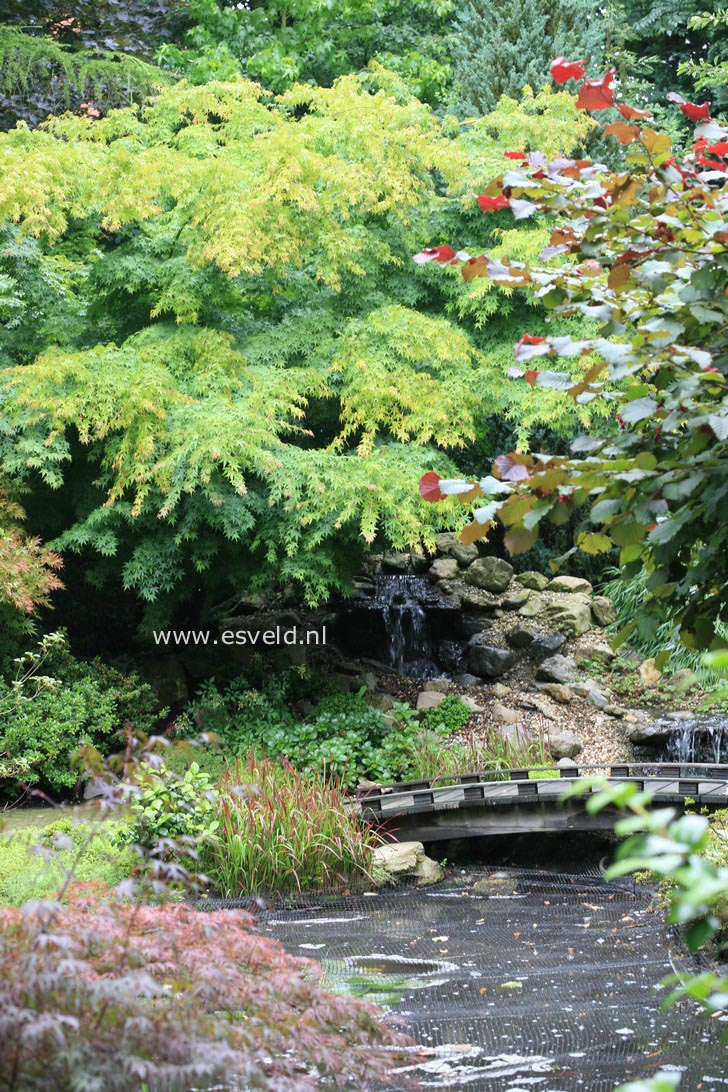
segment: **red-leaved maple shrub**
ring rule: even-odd
[[[89,885],[78,887],[69,901],[0,909],[0,1088],[11,1090],[65,1090],[96,1089],[111,1092],[147,1088],[149,1092],[211,1088],[305,1090],[331,1087],[361,1089],[371,1080],[385,1080],[405,1039],[377,1020],[376,1009],[364,1003],[326,992],[318,983],[320,968],[314,963],[289,956],[278,942],[256,933],[252,916],[240,910],[200,912],[187,905],[138,905],[114,892]]]

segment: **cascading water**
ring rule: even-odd
[[[704,715],[695,715],[673,722],[668,736],[664,756],[664,760],[682,763],[699,762],[712,762],[718,764],[728,762],[728,717],[723,715],[712,716]]]
[[[440,673],[436,663],[425,609],[423,603],[431,592],[427,580],[415,575],[392,575],[378,574],[374,581],[374,604],[382,611],[388,643],[387,662],[400,674],[415,678],[431,677]]]

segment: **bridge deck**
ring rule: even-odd
[[[728,765],[648,763],[603,767],[568,766],[494,771],[479,771],[449,778],[377,787],[357,795],[357,806],[364,818],[377,821],[395,820],[397,829],[427,840],[529,831],[606,829],[614,826],[615,812],[611,808],[590,816],[585,808],[586,796],[599,790],[592,787],[584,797],[560,803],[559,799],[567,788],[586,777],[600,776],[609,784],[633,783],[642,791],[650,791],[656,803],[684,806],[687,801],[711,810],[728,807]],[[557,771],[558,777],[537,777],[546,770]]]

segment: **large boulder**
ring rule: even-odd
[[[541,591],[545,590],[549,583],[549,577],[535,571],[528,571],[516,575],[515,580],[524,587],[532,590]]]
[[[540,681],[567,684],[573,683],[576,679],[578,672],[576,662],[570,657],[566,657],[557,654],[543,661],[536,671],[536,679]]]
[[[467,665],[468,671],[478,676],[486,678],[494,678],[504,674],[514,667],[517,661],[517,656],[513,650],[488,643],[486,635],[474,637],[469,644],[467,658]]]
[[[410,841],[390,843],[376,848],[372,854],[372,868],[374,873],[385,874],[385,880],[397,880],[411,877],[416,879],[418,886],[439,882],[444,876],[443,869],[437,862],[426,856],[423,843]]]
[[[547,585],[547,590],[560,593],[581,593],[590,594],[594,591],[590,582],[582,578],[562,575],[552,578]]]
[[[543,612],[544,618],[555,628],[568,636],[575,637],[584,634],[591,628],[592,619],[590,603],[573,594],[561,596],[546,605]]]
[[[458,563],[454,558],[446,557],[441,557],[434,561],[429,570],[429,578],[436,581],[443,580],[453,580],[458,574]]]
[[[467,584],[477,587],[496,594],[505,591],[510,583],[513,576],[513,568],[509,563],[499,557],[489,556],[473,562],[468,569],[464,579]]]

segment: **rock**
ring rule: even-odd
[[[463,702],[472,713],[480,713],[484,712],[484,707],[478,703],[475,699],[467,695],[462,695],[461,698]]]
[[[547,632],[535,638],[530,647],[529,651],[531,655],[538,663],[559,653],[566,643],[566,638],[563,634],[552,632]]]
[[[659,741],[663,741],[675,729],[663,721],[639,721],[633,724],[629,714],[624,720],[632,725],[628,731],[627,736],[630,742],[639,744],[644,743],[650,744]],[[676,723],[675,728],[678,727]]]
[[[358,690],[363,686],[367,692],[373,692],[377,690],[377,676],[372,672],[367,672],[354,678],[351,682],[351,690]]]
[[[521,625],[517,625],[505,632],[506,640],[510,647],[517,650],[523,650],[531,647],[536,637],[536,633],[532,628]]]
[[[500,600],[486,590],[473,587],[464,587],[462,591],[462,604],[464,608],[494,611],[499,606]]]
[[[588,638],[580,642],[575,652],[579,658],[605,664],[609,664],[616,658],[616,654],[609,644],[599,638],[593,639]]]
[[[413,874],[417,882],[417,886],[424,886],[440,882],[444,877],[444,871],[441,865],[433,859],[424,855]]]
[[[593,594],[593,587],[590,582],[582,578],[563,575],[552,578],[547,585],[547,590],[554,592],[573,593],[579,592],[589,594]]]
[[[456,560],[461,568],[468,568],[472,563],[478,559],[479,553],[477,546],[474,544],[465,544],[459,541],[449,549],[450,556]]]
[[[491,712],[494,720],[502,724],[516,724],[523,718],[518,711],[496,703],[492,708]]]
[[[464,687],[475,686],[479,684],[481,680],[475,675],[467,673],[463,673],[454,676],[453,681],[459,686]]]
[[[584,694],[587,703],[600,710],[606,710],[611,703],[608,696],[603,692],[593,680],[587,680],[587,683],[593,684],[587,686]]]
[[[543,661],[536,671],[536,679],[540,681],[567,684],[574,682],[577,676],[577,665],[571,657],[565,657],[561,655],[554,655]]]
[[[493,624],[493,619],[481,616],[463,616],[460,621],[460,628],[465,636],[470,637],[477,635],[488,629],[492,628]]]
[[[568,686],[562,683],[553,682],[543,683],[540,689],[550,697],[562,704],[569,704],[573,699],[573,692]]]
[[[443,533],[436,536],[435,542],[438,552],[457,561],[461,568],[466,568],[479,558],[479,552],[476,544],[463,544],[455,533]]]
[[[409,571],[410,565],[410,554],[390,551],[383,554],[382,561],[383,567],[388,570],[398,572],[405,572]]]
[[[550,729],[547,738],[548,747],[554,759],[573,759],[582,751],[583,746],[577,735],[572,731],[567,729],[565,730]]]
[[[84,778],[83,783],[83,800],[87,801],[99,798],[104,796],[108,797],[108,782],[103,779],[89,775]]]
[[[426,711],[433,708],[437,708],[445,698],[445,694],[441,692],[425,690],[420,692],[417,697],[416,708],[419,711]]]
[[[559,759],[556,763],[557,767],[561,770],[568,771],[577,771],[578,769],[577,765],[573,761],[572,759],[564,757],[566,758]]]
[[[502,598],[502,606],[507,610],[516,610],[524,606],[530,598],[531,592],[525,588],[518,588]]]
[[[528,571],[516,575],[515,580],[524,587],[531,590],[544,591],[549,583],[549,578],[543,574],[533,571]]]
[[[409,556],[410,560],[410,566],[413,572],[418,573],[422,573],[427,571],[429,567],[429,560],[424,553],[417,551],[412,551]]]
[[[369,694],[366,698],[367,703],[372,707],[377,709],[382,712],[386,712],[392,708],[396,699],[394,696],[388,693]]]
[[[591,606],[592,615],[596,624],[602,627],[606,627],[616,621],[617,613],[611,601],[606,596],[597,596],[592,599]]]
[[[415,877],[420,885],[437,882],[443,878],[444,872],[439,864],[425,855],[424,847],[422,842],[410,842],[391,843],[377,847],[372,854],[372,868],[387,873],[387,876],[396,879],[410,876]]]
[[[436,581],[441,580],[450,580],[456,577],[458,573],[458,563],[454,558],[442,557],[435,560],[431,566],[428,574],[429,578]]]
[[[523,698],[521,702],[525,707],[533,709],[540,713],[543,717],[549,720],[556,720],[558,713],[556,707],[546,697],[542,697],[535,695],[531,695],[527,698]]]
[[[512,650],[485,643],[485,638],[479,635],[470,641],[467,657],[468,670],[474,674],[487,678],[493,678],[504,674],[514,666],[517,660],[516,654]]]
[[[438,553],[447,555],[452,547],[459,542],[457,534],[453,532],[443,532],[435,535],[435,546]]]
[[[568,636],[576,637],[585,633],[591,628],[592,622],[591,611],[588,602],[584,602],[570,594],[547,604],[544,609],[544,617],[557,629]]]
[[[495,593],[504,592],[510,583],[513,575],[513,568],[509,563],[499,557],[489,556],[473,562],[467,571],[464,579],[467,584]]]
[[[617,719],[621,719],[625,717],[626,711],[625,709],[615,704],[610,703],[604,707],[604,712],[608,714],[608,715]]]
[[[332,681],[338,690],[342,693],[349,693],[352,687],[352,677],[348,675],[340,673],[333,673],[331,677]]]
[[[662,674],[660,670],[656,668],[654,658],[645,659],[639,666],[638,671],[641,681],[648,687],[653,687],[657,685],[660,679]]]
[[[509,697],[511,693],[510,688],[501,683],[495,683],[489,689],[489,694],[493,697],[500,700]]]
[[[683,668],[675,672],[671,677],[669,681],[672,686],[677,690],[682,693],[701,687],[701,681],[698,675],[692,670],[688,668]]]
[[[527,601],[522,607],[520,607],[518,612],[521,617],[528,618],[534,618],[541,614],[545,606],[545,601],[539,593],[535,592],[531,592]]]
[[[439,692],[443,694],[447,694],[451,685],[450,680],[446,679],[432,679],[424,682],[422,689],[426,692]]]

